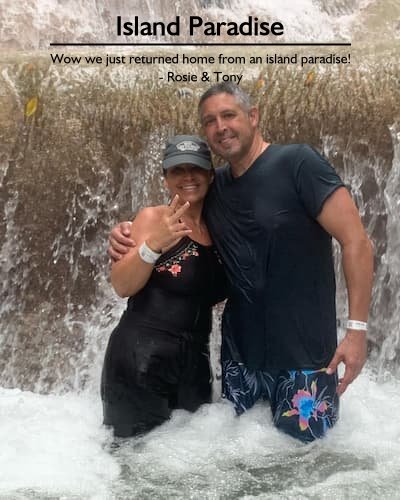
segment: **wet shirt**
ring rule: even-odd
[[[106,351],[102,373],[101,388],[105,424],[113,426],[115,436],[128,437],[146,432],[166,421],[174,408],[194,411],[202,404],[210,402],[211,392],[211,378],[209,362],[209,335],[211,328],[211,305],[225,297],[225,281],[223,268],[214,246],[204,246],[186,237],[160,256],[155,265],[147,283],[137,294],[129,298],[127,308],[110,337]]]
[[[215,246],[206,246],[185,237],[165,253],[157,260],[149,280],[143,289],[128,300],[128,308],[131,312],[135,312],[135,319],[143,325],[175,333],[179,335],[183,332],[200,332],[208,334],[211,329],[211,306],[226,298],[226,276]]]
[[[318,368],[326,365],[334,354],[336,344],[335,282],[331,236],[315,221],[326,199],[343,183],[329,163],[308,145],[270,145],[241,177],[234,178],[228,165],[217,170],[215,180],[207,198],[205,213],[207,224],[225,267],[230,285],[223,320],[222,360],[232,359],[254,369],[288,368]]]

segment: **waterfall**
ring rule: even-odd
[[[376,274],[376,290],[380,291],[373,303],[374,308],[373,315],[376,326],[381,332],[382,345],[377,349],[375,362],[381,379],[396,373],[398,377],[400,373],[399,361],[400,347],[400,224],[399,220],[400,208],[400,129],[398,123],[391,128],[394,150],[393,163],[383,193],[383,198],[387,216],[386,229],[386,250],[380,257],[380,265]]]
[[[96,380],[106,339],[123,306],[108,284],[109,265],[106,253],[108,231],[118,220],[131,218],[140,207],[165,201],[160,168],[160,153],[168,134],[197,130],[196,103],[201,86],[187,95],[169,87],[137,82],[135,69],[90,69],[51,65],[44,56],[28,62],[4,64],[1,72],[3,94],[10,104],[2,110],[2,119],[7,126],[2,133],[1,173],[2,187],[1,208],[3,212],[1,256],[1,344],[0,373],[3,386],[24,388],[42,392],[79,390]],[[376,250],[376,277],[370,323],[371,362],[381,375],[387,368],[397,373],[398,327],[398,230],[397,226],[398,142],[395,109],[398,96],[394,69],[380,73],[380,66],[369,67],[377,77],[371,80],[364,68],[320,71],[313,87],[304,85],[308,69],[258,68],[267,84],[259,90],[255,79],[244,83],[260,105],[263,134],[273,142],[309,142],[328,156],[351,190]],[[338,317],[346,317],[345,287],[338,267]],[[26,115],[24,105],[37,97],[37,110],[30,116]],[[149,78],[152,82],[155,74],[148,70]]]
[[[299,1],[193,0],[171,4],[162,1],[26,0],[12,3],[0,0],[0,275],[0,471],[0,498],[255,498],[320,498],[328,495],[337,498],[389,498],[398,495],[400,463],[399,425],[393,417],[400,411],[399,385],[400,367],[400,144],[399,87],[400,7],[395,0],[303,0]],[[209,20],[245,20],[248,14],[284,22],[286,41],[353,41],[350,65],[221,64],[220,71],[243,74],[243,87],[251,93],[261,110],[261,131],[271,143],[308,142],[327,156],[349,187],[375,248],[375,277],[368,336],[369,348],[367,367],[343,397],[340,422],[325,441],[305,448],[274,431],[270,415],[259,405],[243,418],[235,419],[230,407],[219,401],[191,415],[177,411],[170,422],[145,437],[113,447],[111,433],[102,427],[98,385],[106,341],[126,304],[111,290],[106,249],[109,230],[117,221],[131,219],[140,207],[166,202],[160,167],[160,153],[166,138],[172,134],[200,131],[195,106],[206,84],[199,82],[187,87],[159,82],[159,76],[168,66],[148,65],[74,65],[50,63],[48,44],[52,41],[115,41],[115,16],[131,19],[138,13],[148,20],[169,20],[175,16],[202,15]],[[346,319],[347,297],[340,265],[340,249],[335,244],[338,318]],[[249,48],[208,48],[189,52],[193,55],[249,55]],[[213,368],[218,377],[218,313],[211,341]],[[203,62],[194,68],[179,67],[180,71],[216,69]],[[298,54],[328,54],[327,50],[302,48]],[[251,48],[251,54],[263,56],[277,49]],[[162,52],[181,55],[185,48]],[[110,48],[91,52],[104,56]],[[70,55],[88,52],[67,50]]]

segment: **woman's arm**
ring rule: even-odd
[[[156,223],[158,218],[157,211],[158,207],[149,207],[140,211],[134,220],[131,225],[131,234],[135,234],[135,239],[139,246],[130,248],[120,261],[113,262],[111,270],[111,283],[117,294],[121,297],[128,297],[136,293],[145,286],[153,270],[153,265],[143,261],[139,255],[138,249],[141,244],[149,237],[151,225]]]

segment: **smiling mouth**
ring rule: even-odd
[[[231,143],[234,138],[235,137],[230,136],[229,137],[225,137],[220,140],[219,143],[222,145],[226,145]]]
[[[194,190],[198,188],[198,185],[191,184],[191,185],[182,186],[179,188],[185,191],[190,191]]]

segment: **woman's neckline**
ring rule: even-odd
[[[172,246],[162,254],[160,258],[162,259],[164,256],[169,254],[169,253],[174,251],[184,244],[190,243],[194,243],[194,244],[207,249],[210,249],[214,247],[214,244],[212,243],[209,245],[205,245],[195,240],[194,240],[188,236],[183,236],[177,243]]]

